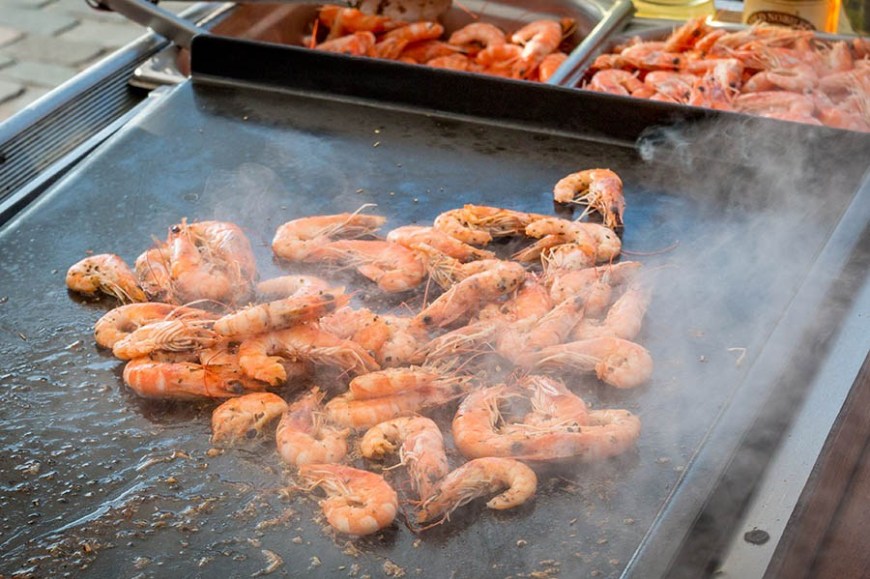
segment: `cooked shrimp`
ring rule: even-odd
[[[475,71],[474,62],[468,57],[462,54],[452,54],[452,55],[437,57],[427,61],[426,65],[435,68],[439,68],[462,71]]]
[[[454,45],[460,48],[467,54],[473,56],[482,50],[488,47],[502,45],[506,43],[506,36],[503,30],[492,24],[480,22],[474,22],[459,29],[452,33],[448,40],[449,44]]]
[[[311,464],[300,466],[299,477],[313,487],[320,487],[326,492],[327,498],[319,503],[329,524],[340,532],[352,535],[367,535],[389,526],[394,520],[398,510],[398,498],[396,493],[383,477],[374,473],[345,466],[326,464]]]
[[[409,44],[401,53],[400,58],[408,58],[417,63],[426,64],[433,59],[443,57],[447,57],[456,54],[461,50],[457,47],[439,40],[423,40],[425,41],[416,42]]]
[[[463,381],[461,377],[447,370],[431,367],[411,366],[413,367],[392,368],[368,373],[357,376],[350,382],[348,389],[353,398],[359,400],[390,396],[424,388],[439,389],[451,388]]]
[[[558,21],[548,20],[538,20],[525,25],[511,36],[511,41],[523,47],[519,60],[515,66],[515,73],[518,78],[527,78],[537,67],[546,56],[558,49],[563,37],[562,25]]]
[[[417,328],[411,319],[388,315],[378,315],[365,308],[358,310],[346,307],[320,319],[321,328],[342,338],[349,339],[359,344],[374,356],[378,363],[385,367],[415,364],[423,361],[423,357],[419,350],[422,341],[426,339],[425,331]]]
[[[357,238],[374,232],[382,226],[386,218],[375,215],[366,215],[357,212],[341,214],[307,217],[289,221],[279,227],[272,242],[272,249],[278,257],[292,261],[302,261],[308,258],[312,250],[316,249],[328,242],[341,238]]]
[[[463,242],[474,245],[487,245],[493,238],[522,235],[527,225],[544,215],[487,206],[466,204],[463,208],[451,210],[438,215],[434,222],[434,227]]]
[[[239,347],[239,359],[240,367],[246,375],[273,385],[280,385],[286,381],[287,373],[284,364],[285,359],[291,362],[305,361],[337,367],[345,371],[360,373],[378,369],[379,365],[363,348],[354,342],[341,339],[310,324],[306,324],[254,336],[244,340]]]
[[[752,93],[742,94],[734,99],[735,110],[759,114],[775,112],[785,112],[796,113],[809,116],[813,114],[815,106],[811,98],[805,95],[782,91],[763,91]]]
[[[487,507],[497,510],[504,510],[516,507],[526,502],[535,495],[537,484],[537,478],[533,470],[519,461],[506,458],[487,457],[472,460],[451,472],[438,483],[430,497],[423,502],[417,514],[417,523],[423,523],[441,517],[440,522],[448,520],[453,511],[479,497],[499,493],[487,502]]]
[[[488,258],[471,261],[465,263],[442,252],[425,243],[421,243],[414,246],[414,250],[420,255],[430,279],[443,289],[447,289],[470,276],[498,266],[500,260],[493,258]]]
[[[295,402],[283,413],[276,432],[277,449],[281,457],[286,463],[296,466],[321,463],[339,463],[347,453],[346,437],[349,433],[347,429],[337,429],[326,424],[321,403],[325,394],[316,386]]]
[[[196,319],[175,318],[151,322],[138,328],[113,344],[112,351],[117,358],[124,360],[145,356],[155,351],[177,352],[197,350],[203,348],[209,348],[216,344],[219,337],[211,328],[214,322],[210,320]]]
[[[420,312],[416,317],[417,321],[427,327],[445,327],[474,315],[482,306],[514,291],[525,280],[525,270],[521,265],[513,262],[500,262],[497,266],[477,274],[472,275],[456,284]]]
[[[339,240],[322,245],[310,252],[310,260],[353,266],[362,275],[378,284],[379,289],[389,293],[403,292],[416,288],[425,278],[425,268],[422,261],[414,251],[396,243],[376,240]]]
[[[625,283],[634,278],[641,267],[641,262],[626,261],[618,263],[581,269],[569,269],[549,268],[546,272],[546,279],[550,287],[550,296],[556,302],[562,302],[575,296],[581,296],[584,301],[584,310],[587,317],[594,318],[603,315],[610,304],[613,288]]]
[[[435,484],[449,472],[449,468],[442,435],[436,423],[430,419],[420,416],[398,418],[380,423],[367,431],[360,442],[361,453],[364,457],[372,459],[382,459],[388,454],[394,452],[400,443],[399,455],[401,464],[407,465],[413,487],[419,497],[424,500],[431,494]]]
[[[600,337],[611,336],[628,340],[634,339],[640,331],[643,319],[650,302],[651,296],[649,289],[640,287],[629,287],[614,303],[609,310],[604,320],[596,321],[589,318],[575,326],[572,336],[574,340],[581,340]]]
[[[172,400],[187,400],[205,398],[230,398],[250,392],[262,392],[267,384],[245,376],[236,365],[203,364],[185,361],[159,361],[146,357],[130,360],[124,368],[123,377],[125,383],[138,395],[145,398]]]
[[[650,41],[648,42],[641,42],[625,48],[618,56],[617,60],[635,69],[644,71],[659,70],[678,70],[685,65],[689,58],[686,54],[677,52],[671,52],[664,50],[665,42]]]
[[[172,277],[170,271],[169,248],[164,242],[141,253],[135,263],[135,270],[141,286],[147,296],[154,301],[169,303],[181,303],[174,293]]]
[[[350,298],[339,291],[332,290],[315,295],[294,296],[262,304],[251,306],[224,316],[214,322],[214,331],[225,337],[235,337],[246,336],[283,329],[302,322],[314,320],[347,304]]]
[[[485,259],[493,259],[495,256],[493,252],[476,248],[455,238],[440,230],[433,227],[417,226],[412,225],[400,227],[391,231],[387,234],[386,241],[397,243],[410,249],[414,249],[421,244],[431,247],[445,255],[463,262]]]
[[[587,206],[581,218],[593,211],[597,211],[603,218],[604,225],[612,229],[622,226],[622,220],[625,209],[625,203],[623,193],[623,183],[617,174],[608,169],[588,169],[566,176],[559,181],[554,188],[554,201],[561,203],[574,203],[583,204]]]
[[[554,301],[550,298],[548,289],[541,283],[536,275],[527,272],[523,283],[513,296],[501,303],[491,303],[480,310],[478,316],[479,320],[488,320],[512,322],[530,319],[537,320],[544,316],[554,308]]]
[[[537,70],[538,74],[538,80],[541,82],[547,82],[558,69],[566,60],[568,56],[565,52],[553,52],[545,57],[540,63]]]
[[[101,292],[114,297],[123,303],[147,301],[147,297],[139,284],[136,276],[122,258],[114,254],[100,254],[87,257],[70,267],[66,275],[66,283],[69,290],[88,295],[92,295]]]
[[[232,445],[239,441],[248,441],[264,437],[264,429],[285,412],[288,406],[284,400],[276,394],[263,392],[247,394],[226,401],[213,410],[211,420],[213,444]]]
[[[263,301],[268,301],[302,295],[315,295],[327,291],[332,287],[329,282],[319,277],[308,275],[287,275],[258,282],[256,286],[257,298]]]
[[[404,26],[404,22],[377,15],[366,14],[355,8],[346,8],[335,5],[325,5],[320,8],[318,15],[319,21],[327,27],[330,31],[328,39],[338,38],[352,32],[367,32],[378,33]]]
[[[706,16],[690,19],[683,25],[672,32],[665,42],[663,49],[668,52],[676,52],[691,49],[703,37],[709,32],[710,28],[706,24]]]
[[[493,346],[497,337],[503,326],[501,320],[495,321],[489,319],[469,324],[443,334],[433,339],[422,346],[420,350],[427,363],[439,363]]]
[[[171,227],[167,241],[173,292],[183,303],[203,299],[232,304],[245,301],[250,297],[257,272],[255,259],[249,241],[240,228],[230,222],[208,221],[189,223],[185,220]]]
[[[372,32],[366,31],[360,31],[344,36],[330,39],[318,44],[314,47],[318,50],[337,53],[354,56],[366,56],[372,50],[376,43],[376,37]]]
[[[533,221],[525,230],[527,236],[542,240],[521,253],[525,261],[538,250],[545,249],[541,254],[547,268],[557,267],[576,267],[567,256],[572,252],[579,252],[581,266],[590,265],[596,262],[609,261],[616,258],[621,253],[621,242],[617,234],[607,227],[600,224],[566,220],[556,217],[548,217]],[[553,246],[549,236],[554,236],[557,244]]]
[[[541,317],[521,320],[499,332],[496,341],[496,349],[502,357],[514,362],[519,357],[525,356],[527,352],[561,344],[571,333],[574,328],[584,317],[584,303],[581,297],[566,300]]]
[[[164,303],[149,302],[143,303],[128,304],[113,309],[102,316],[95,324],[94,334],[97,344],[105,348],[113,348],[116,343],[126,337],[139,328],[155,322],[171,320],[194,321],[213,320],[218,317],[210,312],[190,307],[173,305]]]
[[[513,44],[503,44],[490,46],[477,53],[474,59],[475,64],[479,66],[483,72],[497,76],[513,78],[519,78],[520,67],[518,64],[522,51],[520,46]]]
[[[444,27],[434,22],[420,21],[406,25],[383,34],[375,45],[369,52],[370,56],[394,60],[398,58],[409,44],[421,41],[438,39],[444,32]]]
[[[584,372],[595,372],[598,378],[606,383],[619,388],[631,388],[641,385],[650,378],[653,370],[653,361],[648,351],[640,345],[620,338],[610,337],[602,337],[571,342],[545,348],[539,351],[526,353],[517,363],[525,367],[563,369],[569,369]]]

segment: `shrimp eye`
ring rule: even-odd
[[[244,394],[244,385],[238,381],[234,381],[229,383],[227,389],[230,392],[236,394]]]
[[[433,318],[430,316],[428,315],[423,317],[423,323],[427,325],[433,323]]]
[[[171,233],[175,233],[176,234],[181,232],[181,229],[179,225],[173,225],[170,229]]]

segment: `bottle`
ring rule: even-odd
[[[634,18],[653,18],[675,20],[686,20],[700,16],[713,16],[715,12],[714,0],[632,0],[636,11]]]
[[[743,23],[748,24],[766,23],[795,28],[821,31],[831,33],[837,33],[838,21],[840,9],[840,0],[745,0],[742,19]]]

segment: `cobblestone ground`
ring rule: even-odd
[[[93,10],[82,0],[0,0],[0,122],[112,52],[146,33],[144,28],[115,13]],[[175,12],[183,10],[190,3],[161,3],[161,7],[166,7]]]

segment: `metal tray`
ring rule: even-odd
[[[501,0],[495,1],[471,0],[453,6],[441,19],[446,35],[474,21],[493,23],[507,31],[514,31],[529,22],[539,19],[557,19],[568,17],[575,19],[576,28],[566,42],[572,49],[571,62],[594,50],[611,33],[626,24],[633,9],[630,0],[551,0],[529,4],[520,0]],[[230,12],[220,15],[208,29],[211,34],[255,41],[298,46],[304,46],[304,37],[311,32],[311,28],[321,4],[308,2],[258,3],[236,5]],[[190,71],[189,51],[176,47],[165,51],[137,69],[131,81],[137,86],[149,88],[182,81]]]
[[[617,108],[613,98],[556,87],[405,67],[206,36],[194,40],[193,83],[183,83],[143,112],[54,187],[0,229],[2,308],[0,399],[0,470],[3,475],[0,574],[119,576],[252,576],[266,567],[265,549],[284,558],[278,574],[303,577],[370,576],[504,577],[511,576],[658,576],[668,569],[741,442],[773,401],[789,401],[810,378],[841,318],[821,309],[832,283],[845,283],[845,299],[866,282],[867,272],[848,267],[865,228],[870,186],[864,178],[870,142],[862,135],[701,113],[688,124],[673,124],[671,107]],[[278,225],[296,216],[350,210],[374,202],[392,225],[429,222],[439,213],[468,201],[550,213],[552,184],[568,172],[607,165],[625,178],[628,207],[623,240],[628,254],[661,274],[641,339],[658,364],[650,385],[619,393],[577,376],[571,385],[595,406],[625,407],[639,414],[645,426],[636,451],[607,462],[542,469],[537,499],[515,512],[495,513],[476,503],[457,513],[450,523],[417,536],[400,524],[372,537],[350,542],[325,528],[315,501],[303,493],[281,494],[293,474],[283,467],[272,446],[208,455],[210,404],[157,403],[136,398],[120,382],[122,364],[94,346],[91,326],[113,303],[78,299],[64,289],[64,270],[89,252],[116,252],[131,261],[179,219],[227,219],[239,223],[253,240],[263,278],[286,271],[272,260],[268,244]],[[252,81],[250,61],[269,73]],[[419,296],[406,296],[408,307],[419,307]],[[838,160],[838,171],[815,171]],[[788,374],[799,358],[801,374]],[[846,228],[857,215],[864,225]]]

